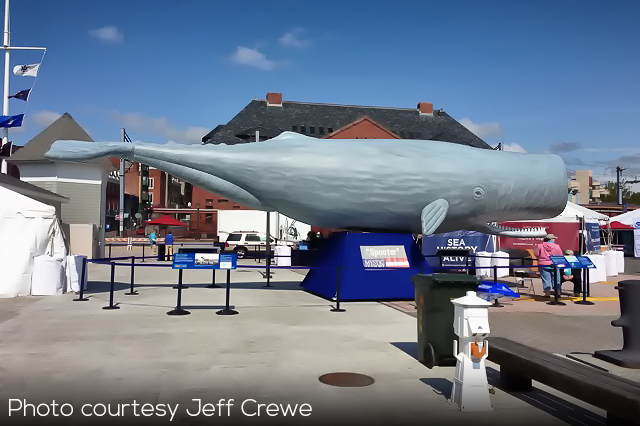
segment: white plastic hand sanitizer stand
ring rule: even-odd
[[[456,353],[457,363],[450,402],[464,412],[480,411],[492,411],[493,409],[490,399],[485,364],[488,353],[488,343],[486,339],[490,332],[488,317],[488,308],[492,304],[476,296],[476,292],[470,291],[463,297],[451,301],[455,305],[454,331],[458,336],[458,342],[454,341],[454,353]]]

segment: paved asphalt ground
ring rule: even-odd
[[[241,267],[232,273],[231,303],[240,315],[220,316],[214,313],[224,306],[225,289],[206,289],[212,274],[208,271],[186,271],[182,305],[192,314],[181,318],[165,314],[175,306],[177,271],[151,266],[159,263],[151,260],[136,268],[137,296],[127,296],[130,267],[117,266],[115,299],[120,310],[102,310],[109,300],[109,267],[91,264],[88,302],[74,302],[75,295],[0,299],[0,421],[3,425],[24,424],[165,424],[169,425],[240,424],[366,424],[491,425],[603,425],[605,412],[537,383],[535,393],[511,394],[499,388],[491,396],[494,411],[479,413],[462,413],[447,402],[455,370],[452,366],[427,369],[415,359],[417,327],[412,303],[344,302],[345,313],[330,312],[333,303],[299,290],[304,271],[274,270],[273,288],[264,289],[264,278],[258,270]],[[619,313],[614,280],[633,278],[640,272],[640,262],[628,258],[625,275],[593,286],[592,295],[600,298],[593,307],[573,304],[569,299],[566,306],[551,306],[533,296],[489,310],[492,335],[508,337],[560,355],[576,354],[590,360],[593,350],[621,348],[621,331],[609,324]],[[181,403],[182,411],[172,422],[166,417],[85,417],[65,418],[8,416],[8,400],[12,398],[40,402],[68,402],[78,410],[82,403],[129,403],[135,400],[152,403]],[[238,404],[230,417],[190,417],[183,408],[195,409],[197,397],[208,403],[233,398],[237,403],[249,399],[278,404],[310,403],[313,407],[313,417],[249,417],[241,415]],[[350,372],[368,375],[375,380],[371,386],[346,388],[326,385],[317,379],[325,373]],[[604,369],[640,381],[639,371],[615,368],[605,363]],[[489,383],[495,384],[499,366],[488,362]],[[218,284],[225,274],[218,272]],[[247,265],[257,265],[252,261],[242,261]]]

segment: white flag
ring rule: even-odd
[[[36,77],[39,69],[40,63],[36,64],[19,65],[15,66],[13,70],[14,74],[18,76],[29,76]]]

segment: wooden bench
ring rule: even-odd
[[[500,365],[500,386],[507,391],[527,391],[532,389],[532,379],[607,411],[607,425],[633,425],[640,424],[640,383],[629,380],[565,358],[524,345],[506,338],[490,337],[489,341],[488,360]]]

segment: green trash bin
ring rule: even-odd
[[[458,339],[453,330],[454,312],[454,307],[450,300],[465,296],[467,291],[477,291],[481,278],[465,274],[443,273],[434,274],[420,274],[411,278],[415,287],[415,300],[417,308],[418,332],[418,360],[430,369],[436,366],[456,366],[456,359],[453,350],[453,341]]]

